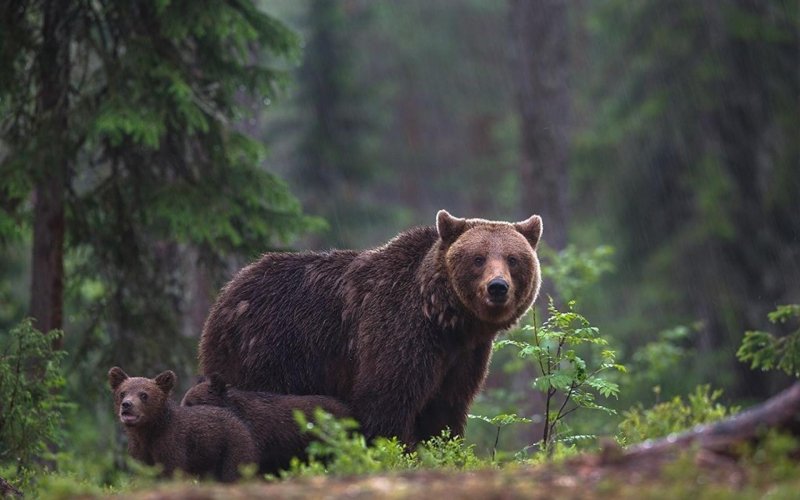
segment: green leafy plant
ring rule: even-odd
[[[467,445],[463,437],[451,435],[450,430],[445,428],[441,434],[421,443],[414,453],[409,454],[409,458],[416,468],[437,468],[467,470],[474,469],[484,465],[474,452],[474,445]]]
[[[608,341],[600,336],[599,330],[584,317],[575,311],[575,301],[569,301],[566,312],[558,311],[551,298],[548,309],[549,317],[540,327],[537,323],[534,309],[530,314],[530,320],[518,331],[511,334],[509,338],[495,342],[495,349],[511,346],[517,348],[519,358],[531,360],[538,368],[541,374],[533,380],[533,387],[545,394],[544,429],[539,446],[550,457],[558,437],[558,428],[564,418],[578,408],[595,409],[610,413],[616,411],[597,402],[596,394],[606,397],[617,397],[620,387],[605,374],[609,371],[625,372],[625,367],[615,361],[615,351],[606,348]],[[582,348],[588,348],[589,358],[583,354]],[[598,358],[598,363],[591,363]]]
[[[623,419],[619,426],[616,438],[619,443],[625,446],[649,439],[663,437],[675,432],[679,432],[699,424],[704,424],[720,420],[739,411],[739,407],[728,407],[718,402],[723,392],[720,388],[712,391],[709,385],[701,385],[696,387],[694,391],[687,396],[686,402],[679,396],[646,409],[640,405],[623,412]]]
[[[562,250],[557,252],[545,246],[541,250],[542,257],[546,265],[542,266],[543,277],[552,281],[559,295],[566,300],[573,300],[583,295],[586,289],[598,281],[602,275],[614,269],[611,259],[614,253],[613,247],[604,245],[592,249],[582,250],[573,245],[569,245]]]
[[[759,331],[750,331],[746,332],[741,345],[736,354],[738,359],[743,362],[749,362],[752,369],[759,369],[763,371],[774,370],[780,370],[789,375],[800,378],[800,305],[795,304],[791,305],[782,305],[768,314],[768,320],[774,324],[780,323],[784,324],[794,320],[798,322],[797,329],[784,336],[777,336],[767,332]]]
[[[497,448],[499,440],[501,429],[511,424],[524,423],[531,423],[533,419],[522,417],[520,417],[514,413],[510,414],[501,414],[493,417],[489,417],[481,415],[468,414],[468,418],[476,420],[480,420],[488,423],[496,427],[496,432],[491,457],[493,462],[495,461]]]
[[[62,443],[64,425],[62,421],[64,413],[73,407],[59,394],[65,383],[61,370],[61,361],[66,353],[52,348],[54,341],[62,336],[59,330],[43,333],[34,328],[31,319],[26,319],[8,331],[0,333],[0,465],[12,466],[16,468],[18,478],[25,482],[29,476],[28,472],[44,459],[51,458],[50,445]]]
[[[351,419],[338,419],[327,413],[318,409],[311,420],[300,412],[296,412],[295,417],[302,430],[316,438],[308,447],[308,461],[293,459],[290,470],[282,473],[282,477],[310,476],[325,474],[342,475],[364,474],[421,468],[454,468],[459,469],[474,468],[482,464],[473,451],[473,445],[466,445],[461,437],[451,435],[447,429],[442,434],[420,444],[415,451],[408,452],[404,445],[395,438],[391,439],[380,437],[368,442],[363,435],[357,432],[357,423]]]

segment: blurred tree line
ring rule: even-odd
[[[678,376],[661,381],[668,392],[686,391],[702,380],[726,387],[737,397],[761,397],[774,391],[776,384],[734,360],[743,331],[765,325],[767,313],[780,304],[800,301],[800,126],[800,23],[797,2],[723,1],[568,2],[558,1],[369,2],[351,1],[311,3],[286,17],[309,41],[290,104],[266,119],[263,138],[268,145],[294,134],[303,137],[275,150],[274,164],[289,176],[299,197],[331,207],[319,213],[333,224],[315,245],[376,245],[409,224],[429,224],[436,208],[447,207],[457,214],[514,219],[536,212],[545,215],[545,243],[557,251],[572,243],[588,250],[606,244],[615,248],[614,272],[580,298],[587,314],[624,345],[627,358],[679,324],[686,333],[675,340],[686,355]],[[365,205],[364,217],[341,217]],[[336,134],[349,134],[336,154]],[[320,39],[327,39],[326,52],[313,50]],[[326,177],[340,179],[319,185],[311,179]],[[649,386],[636,396],[651,397]]]
[[[671,327],[685,325],[678,372],[648,383],[678,393],[701,381],[728,388],[737,397],[764,397],[781,381],[767,380],[734,361],[743,330],[760,328],[775,305],[800,301],[800,10],[796,1],[708,0],[571,2],[552,0],[495,2],[491,0],[375,2],[364,0],[262,1],[258,2],[5,2],[0,11],[0,245],[0,328],[5,333],[25,315],[32,315],[41,329],[63,328],[73,387],[94,384],[112,363],[141,374],[168,368],[193,373],[196,342],[209,304],[233,271],[265,250],[279,248],[367,247],[379,244],[410,225],[431,224],[439,207],[461,216],[519,220],[533,213],[544,214],[544,241],[552,250],[614,246],[613,271],[579,297],[583,313],[625,349],[620,358],[629,359]],[[650,386],[633,389],[636,398],[650,398]]]

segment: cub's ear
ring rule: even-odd
[[[176,380],[176,376],[174,372],[169,370],[163,372],[156,376],[154,380],[156,384],[165,394],[169,394],[173,388],[175,384]]]
[[[116,390],[122,382],[130,377],[119,367],[115,366],[110,369],[108,373],[108,378],[109,384],[112,390]]]
[[[226,389],[226,383],[223,377],[219,374],[215,372],[216,373],[212,373],[208,376],[208,380],[210,385],[210,389],[214,394],[221,395],[225,393]]]
[[[525,237],[533,248],[536,249],[542,233],[542,221],[541,217],[537,215],[534,215],[524,221],[518,222],[513,225],[515,229]]]
[[[462,218],[458,218],[454,217],[445,210],[441,210],[437,213],[436,228],[441,240],[446,244],[452,244],[467,228],[466,220]]]

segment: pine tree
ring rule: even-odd
[[[0,230],[20,225],[33,228],[33,262],[30,312],[41,330],[62,327],[65,251],[70,257],[69,287],[87,280],[98,288],[91,304],[112,327],[107,341],[122,356],[131,357],[130,344],[138,337],[174,336],[177,330],[175,301],[181,296],[175,263],[181,247],[196,247],[204,264],[219,263],[225,255],[253,255],[317,224],[305,216],[283,182],[263,168],[264,148],[236,127],[247,111],[241,104],[247,98],[272,99],[285,78],[285,68],[298,54],[299,38],[276,19],[258,10],[252,1],[79,1],[5,2],[0,17],[0,112],[0,195]]]
[[[800,150],[797,145],[800,72],[797,62],[800,40],[798,4],[791,2],[755,2],[748,0],[704,1],[680,0],[665,8],[661,1],[593,3],[590,19],[595,79],[591,130],[581,138],[579,154],[583,178],[589,180],[576,198],[586,197],[594,221],[598,212],[611,213],[614,224],[601,230],[620,250],[621,270],[616,291],[608,289],[606,295],[620,298],[619,310],[643,320],[630,328],[634,335],[683,322],[700,321],[705,325],[698,340],[703,380],[720,376],[719,363],[733,363],[739,330],[759,328],[766,312],[800,294],[800,251],[795,238],[800,230],[795,193],[800,192]],[[739,395],[756,396],[771,392],[752,372],[737,366]],[[602,168],[603,175],[587,175]]]
[[[386,216],[385,208],[369,200],[367,190],[378,169],[369,143],[374,133],[373,118],[368,109],[371,91],[358,79],[355,69],[356,49],[354,45],[354,32],[368,12],[368,7],[346,9],[341,0],[311,0],[307,8],[308,42],[305,48],[306,55],[297,75],[299,91],[298,102],[303,118],[303,127],[296,154],[298,161],[292,176],[307,209],[324,217],[330,225],[329,232],[320,235],[311,245],[346,248],[360,245],[365,223],[378,221]]]

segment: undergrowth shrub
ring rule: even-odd
[[[688,395],[686,402],[679,396],[646,409],[638,405],[624,412],[616,438],[619,443],[624,446],[655,438],[663,437],[673,433],[685,430],[699,424],[704,424],[720,420],[739,411],[739,407],[729,407],[717,402],[722,395],[722,390],[718,389],[712,391],[709,385],[696,386],[695,391]]]
[[[736,354],[738,359],[743,362],[749,362],[751,369],[759,369],[763,371],[774,370],[780,370],[791,376],[800,378],[800,304],[780,305],[773,311],[768,314],[769,321],[774,324],[789,324],[793,322],[796,326],[795,330],[783,336],[761,331],[750,331],[746,332],[741,345]]]
[[[358,425],[353,419],[338,419],[319,409],[314,413],[314,417],[311,421],[301,412],[296,412],[295,417],[302,430],[315,438],[308,448],[308,461],[293,459],[290,469],[282,473],[281,477],[311,476],[324,474],[341,475],[365,474],[426,468],[472,469],[485,465],[474,453],[473,445],[465,445],[463,438],[451,436],[449,431],[445,430],[442,434],[422,443],[413,451],[406,450],[405,446],[395,438],[390,439],[379,437],[369,444],[364,436],[357,432]]]
[[[62,334],[57,329],[45,334],[33,327],[32,319],[26,319],[8,331],[0,332],[0,465],[3,473],[13,470],[16,484],[21,490],[27,486],[34,470],[47,467],[47,462],[53,460],[52,449],[63,443],[65,425],[63,421],[66,413],[74,407],[61,395],[65,382],[61,369],[61,361],[66,353],[52,348],[53,344]]]
[[[614,377],[614,373],[626,373],[625,367],[616,362],[616,352],[608,347],[608,340],[600,335],[599,329],[593,325],[575,309],[575,300],[568,301],[566,311],[557,310],[551,298],[548,309],[548,318],[540,325],[537,321],[533,308],[521,327],[509,333],[506,339],[495,341],[494,349],[509,347],[515,348],[520,359],[532,364],[538,374],[531,382],[531,387],[544,394],[543,429],[541,440],[523,450],[534,447],[552,456],[555,444],[565,439],[578,440],[588,436],[571,436],[562,429],[566,417],[577,410],[598,410],[613,415],[616,411],[603,403],[597,398],[616,398],[619,393],[619,386]]]

